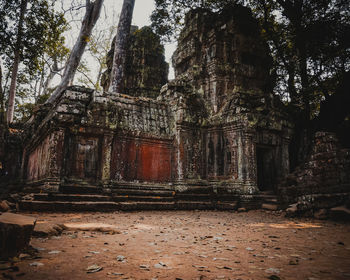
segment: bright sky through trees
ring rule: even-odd
[[[119,19],[119,15],[121,11],[123,0],[105,0],[101,15],[93,31],[93,35],[100,30],[106,30],[113,25],[117,26]],[[140,28],[146,25],[151,25],[150,16],[155,7],[154,0],[136,0],[134,10],[132,24],[137,26]],[[66,17],[69,22],[71,21],[71,29],[67,32],[66,36],[68,47],[72,47],[76,39],[76,37],[79,32],[81,21],[84,12],[84,8],[77,11],[79,12],[67,13]],[[172,54],[176,47],[176,43],[165,45],[165,51],[166,61],[170,64],[169,75],[169,79],[173,79],[174,73],[170,63]],[[94,72],[97,68],[94,60],[86,50],[82,58],[88,63],[89,68],[91,71],[91,76],[98,76]],[[64,0],[64,8],[67,9],[73,4],[73,6],[81,5],[83,1],[70,1]],[[74,84],[77,84],[78,79],[81,74],[77,73]],[[74,18],[72,22],[72,18]]]

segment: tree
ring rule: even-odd
[[[2,88],[2,80],[3,76],[2,71],[2,61],[0,56],[0,126],[5,123],[5,117],[4,100],[4,96]]]
[[[64,46],[64,38],[61,34],[68,28],[63,14],[54,9],[55,0],[13,0],[13,1],[0,1],[0,16],[2,20],[0,22],[0,46],[1,54],[4,59],[3,78],[3,85],[2,89],[5,97],[8,96],[8,103],[7,118],[8,122],[12,122],[14,117],[14,107],[19,105],[18,100],[22,102],[22,98],[18,98],[20,95],[30,99],[33,94],[35,98],[43,92],[44,82],[48,68],[55,56],[58,63],[67,49]]]
[[[114,53],[113,64],[111,74],[111,79],[110,92],[121,92],[123,88],[123,83],[125,68],[127,52],[127,41],[130,33],[130,29],[135,0],[124,0],[117,30],[117,33],[115,41],[115,48]]]
[[[24,21],[24,15],[27,8],[27,0],[23,0],[21,1],[20,10],[20,14],[18,22],[17,33],[17,37],[15,46],[14,51],[14,59],[12,69],[11,79],[11,83],[9,93],[9,97],[7,113],[7,123],[12,123],[13,120],[14,106],[16,88],[18,69],[20,61],[20,54],[22,46],[22,37]]]
[[[326,125],[314,121],[320,113],[320,106],[322,101],[324,107],[330,108],[326,103],[334,103],[332,96],[350,67],[350,45],[348,40],[350,32],[350,9],[347,1],[339,0],[326,0],[322,1],[310,0],[300,0],[296,1],[284,0],[259,0],[250,2],[260,20],[264,37],[270,44],[275,64],[275,70],[279,82],[275,89],[281,96],[283,92],[288,92],[287,104],[295,125],[295,131],[291,147],[291,166],[293,167],[299,164],[307,154],[310,147],[314,130],[321,129]],[[323,122],[326,118],[321,118]]]
[[[261,25],[262,35],[269,44],[274,63],[273,72],[276,78],[275,93],[279,94],[286,105],[295,123],[295,132],[292,146],[296,149],[290,154],[295,157],[293,167],[307,154],[307,149],[315,129],[313,121],[320,112],[320,102],[327,103],[345,74],[350,68],[350,14],[350,7],[347,0],[253,0],[243,1],[199,0],[182,1],[168,0],[156,0],[156,8],[151,17],[154,30],[164,37],[167,41],[177,35],[176,31],[182,23],[185,14],[189,9],[198,8],[206,8],[213,11],[222,9],[228,2],[234,3],[245,2],[253,10]]]
[[[76,71],[78,67],[86,46],[90,39],[91,34],[92,30],[96,23],[99,17],[102,8],[103,0],[96,0],[92,3],[90,0],[86,0],[86,11],[82,23],[79,35],[75,44],[70,54],[64,70],[64,72],[60,83],[52,94],[46,102],[52,105],[62,93],[67,86],[72,83]]]
[[[185,14],[189,11],[197,8],[208,9],[214,11],[218,10],[229,4],[237,4],[243,2],[243,0],[180,0],[182,1],[174,0],[155,0],[155,9],[151,15],[152,27],[155,33],[159,35],[163,39],[161,40],[169,42],[178,37],[180,31],[183,26]]]
[[[82,60],[77,70],[81,75],[78,79],[78,83],[79,83],[87,87],[91,87],[101,91],[100,80],[103,72],[107,67],[106,61],[108,52],[109,52],[113,37],[116,30],[116,26],[111,26],[105,29],[95,30],[91,36],[86,52],[93,58],[95,63],[97,63],[97,74],[95,70],[92,74],[87,61]],[[92,76],[93,73],[96,76]]]

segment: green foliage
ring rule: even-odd
[[[252,0],[250,4],[259,18],[263,29],[263,35],[270,44],[275,62],[275,70],[279,82],[276,89],[280,94],[287,91],[290,103],[295,109],[295,113],[303,115],[304,121],[317,116],[319,109],[319,102],[333,93],[342,76],[350,67],[350,44],[348,39],[350,34],[350,9],[347,1],[339,0],[327,0],[319,1],[313,0],[305,1],[280,1]]]
[[[155,0],[155,9],[151,15],[152,27],[155,33],[162,37],[162,41],[171,41],[178,36],[180,31],[183,26],[185,14],[189,11],[197,8],[201,8],[208,9],[214,11],[218,10],[229,4],[235,4],[243,1],[237,0],[180,0],[182,1],[174,0]]]
[[[97,71],[97,75],[93,76],[90,65],[86,59],[82,59],[78,68],[77,71],[80,75],[76,75],[76,81],[78,85],[81,85],[89,88],[93,88],[97,90],[102,90],[100,83],[100,79],[102,74],[107,68],[107,64],[106,62],[108,53],[116,30],[116,26],[110,26],[109,28],[98,30],[95,29],[89,39],[89,43],[86,52],[91,56],[98,67]]]
[[[20,43],[20,63],[19,76],[17,80],[17,93],[16,106],[29,102],[36,101],[43,93],[45,82],[49,77],[51,72],[56,70],[58,63],[64,61],[70,51],[64,46],[65,42],[63,32],[67,30],[68,26],[63,13],[57,12],[54,8],[55,0],[28,0],[27,7],[24,18],[23,33],[22,40]],[[8,94],[9,84],[17,38],[17,27],[21,1],[19,0],[6,1],[0,1],[0,42],[0,53],[2,56],[4,64],[3,85],[3,90],[6,96]],[[21,116],[17,112],[17,119]]]
[[[165,40],[171,40],[177,37],[184,22],[185,14],[190,10],[198,8],[205,8],[213,11],[223,9],[226,5],[245,2],[259,20],[261,27],[261,35],[268,42],[274,62],[274,67],[271,73],[276,83],[275,92],[279,94],[286,103],[290,105],[295,115],[303,115],[304,120],[308,120],[318,114],[320,101],[333,93],[337,84],[345,72],[350,70],[350,8],[347,0],[302,0],[298,1],[284,0],[259,0],[237,1],[218,0],[204,1],[194,0],[186,1],[164,0],[155,0],[156,7],[151,16],[153,30]]]

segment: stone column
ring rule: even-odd
[[[110,178],[111,154],[112,150],[113,138],[113,134],[106,133],[103,137],[102,143],[101,162],[101,178],[104,182],[109,180]]]
[[[254,140],[254,133],[250,131],[242,131],[239,133],[238,146],[237,150],[238,154],[238,180],[241,182],[244,193],[251,194],[258,192],[257,183],[257,175],[256,168],[257,170],[256,148],[256,144]]]
[[[176,129],[176,153],[175,151],[176,162],[175,179],[180,182],[184,180],[184,172],[183,168],[184,168],[183,164],[184,156],[184,146],[182,134],[182,129],[179,125]]]
[[[44,185],[43,188],[46,192],[58,192],[61,178],[62,174],[62,169],[64,157],[64,150],[65,128],[60,128],[53,132],[52,132],[49,138],[49,149],[47,152],[49,153],[48,172],[48,176]]]
[[[279,174],[280,177],[284,177],[289,174],[290,170],[289,161],[289,149],[290,139],[288,138],[282,138],[281,149],[281,161],[278,163],[276,164],[280,164],[281,168],[281,174]]]
[[[57,131],[53,132],[50,136],[50,146],[49,150],[50,156],[49,171],[50,177],[56,178],[60,179],[64,154],[64,145],[65,131],[63,128],[59,128]]]

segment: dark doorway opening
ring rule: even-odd
[[[261,147],[257,147],[257,181],[258,187],[260,191],[273,191],[274,189],[275,170],[274,166],[273,155],[273,149],[271,148]]]

